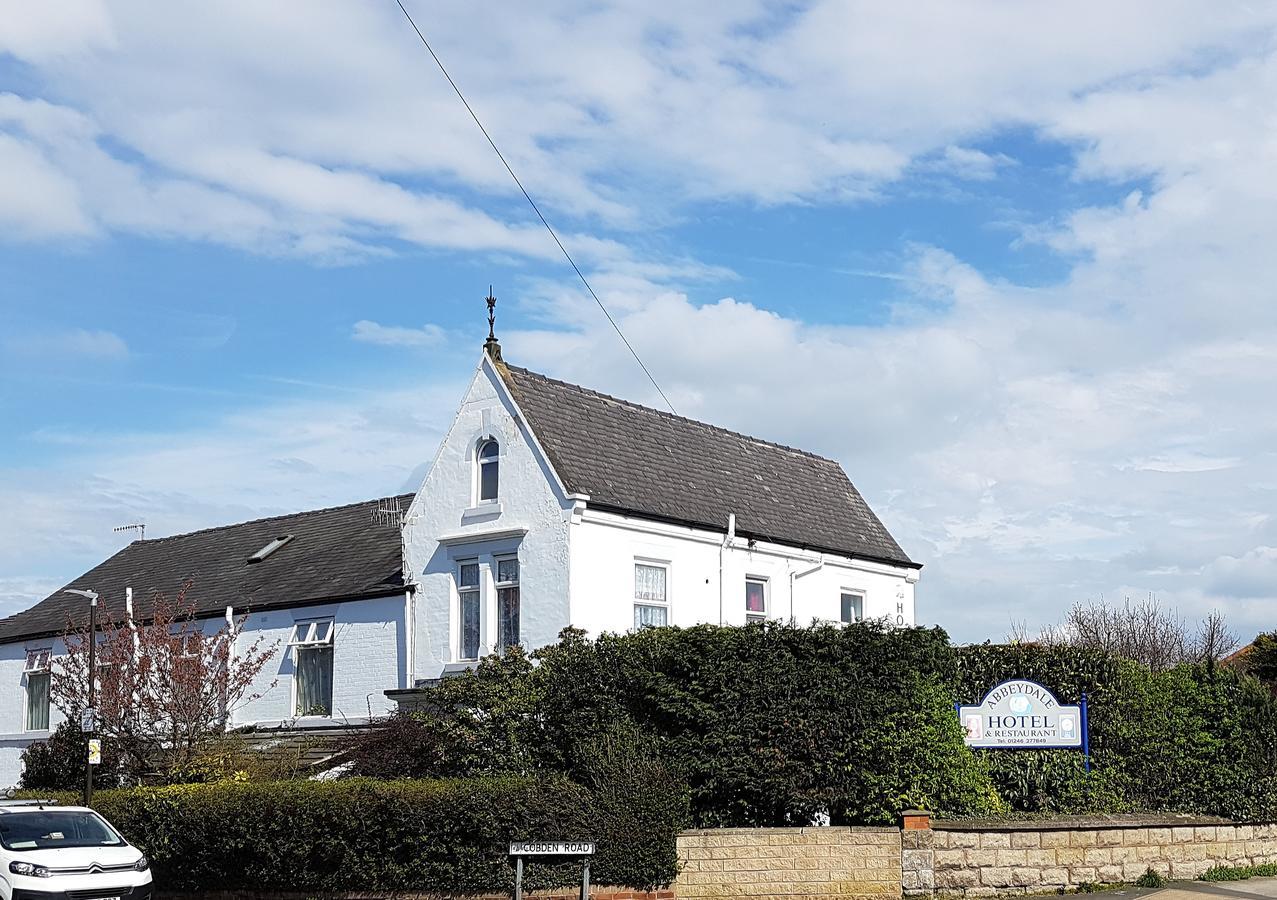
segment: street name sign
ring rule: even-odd
[[[1084,697],[1081,705],[1061,705],[1049,689],[1037,683],[1026,680],[1010,680],[997,685],[988,692],[978,706],[959,706],[958,713],[965,734],[964,739],[967,746],[981,748],[1084,748],[1086,733],[1086,702]]]
[[[509,855],[514,856],[591,856],[595,854],[596,848],[595,841],[528,841],[526,842],[511,842],[509,846]]]

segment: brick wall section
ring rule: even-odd
[[[1172,879],[1194,879],[1213,866],[1242,866],[1277,862],[1277,824],[1168,824],[1162,825],[1071,827],[1035,827],[962,830],[949,827],[902,833],[902,887],[906,896],[941,894],[974,897],[1037,893],[1078,888],[1084,884],[1132,882],[1150,869]]]
[[[806,900],[901,897],[901,832],[894,828],[812,827],[806,828],[714,829],[685,832],[677,841],[682,870],[673,887],[678,900],[710,900],[714,898],[800,898]]]

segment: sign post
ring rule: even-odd
[[[977,706],[957,706],[966,745],[975,748],[1050,749],[1055,748],[1081,749],[1085,756],[1086,770],[1090,771],[1087,697],[1083,694],[1080,705],[1062,705],[1045,686],[1026,680],[1010,680],[997,685],[989,691]]]
[[[589,900],[590,872],[590,858],[596,853],[596,844],[592,841],[525,841],[509,843],[509,856],[515,858],[516,871],[514,895],[514,900],[522,900],[523,896],[522,886],[525,857],[580,857],[583,861],[583,871],[580,900]]]

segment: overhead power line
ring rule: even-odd
[[[514,171],[448,71],[406,8],[401,0],[396,0],[397,5],[491,147],[576,274],[671,412],[677,412],[652,374],[573,259],[553,228],[541,211]]]

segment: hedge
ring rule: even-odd
[[[354,753],[363,773],[384,775],[387,756],[419,775],[440,774],[465,759],[490,772],[556,771],[581,780],[597,736],[622,726],[647,736],[672,773],[690,785],[693,821],[699,827],[807,825],[824,813],[835,823],[892,824],[903,807],[922,806],[950,815],[980,815],[997,811],[998,802],[982,763],[964,747],[953,705],[954,656],[944,632],[938,629],[891,629],[877,623],[806,628],[772,623],[742,627],[658,628],[586,641],[580,632],[567,631],[559,643],[535,652],[536,666],[514,653],[483,662],[475,673],[445,680],[430,696],[435,709],[412,725],[390,726],[412,745],[370,737],[369,752]]]
[[[408,781],[342,780],[204,784],[106,791],[95,796],[94,806],[152,860],[156,881],[167,890],[260,889],[331,891],[410,891],[449,896],[512,892],[514,874],[507,855],[509,841],[531,839],[596,839],[600,844],[591,869],[594,882],[643,889],[668,884],[677,874],[676,835],[683,826],[678,798],[672,798],[668,816],[661,821],[615,808],[583,786],[558,777],[539,779],[499,778]],[[579,866],[541,864],[528,866],[524,881],[530,889],[569,885],[580,879]]]
[[[1214,666],[1184,666],[1162,673],[1103,653],[1038,645],[981,645],[954,648],[940,628],[888,628],[878,623],[806,627],[771,623],[741,627],[658,628],[588,640],[573,630],[527,659],[516,653],[483,662],[476,672],[446,681],[431,694],[434,708],[356,758],[370,775],[409,768],[415,775],[558,772],[580,781],[596,737],[622,725],[650,737],[660,759],[690,786],[694,824],[702,827],[804,825],[827,813],[835,824],[890,824],[907,807],[923,807],[944,818],[1032,812],[1183,812],[1241,818],[1277,818],[1277,699],[1254,678]],[[1092,770],[1088,775],[1081,752],[1066,750],[967,750],[952,704],[978,702],[992,685],[1013,678],[1027,678],[1046,684],[1064,703],[1090,699]]]
[[[1232,669],[1211,665],[1184,665],[1157,674],[1137,663],[1093,651],[1035,645],[980,645],[957,649],[960,694],[966,703],[978,701],[989,688],[1009,678],[1028,678],[1048,685],[1062,702],[1077,703],[1084,691],[1088,696],[1092,773],[1085,774],[1083,756],[1075,751],[980,751],[1000,796],[1015,810],[1078,813],[1138,811],[1208,814],[1244,820],[1277,819],[1277,700],[1257,679]]]

